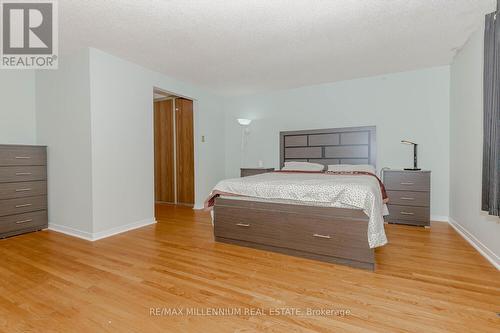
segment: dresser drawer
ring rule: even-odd
[[[46,147],[36,146],[30,146],[0,145],[0,166],[7,166],[30,165],[46,165]]]
[[[0,183],[0,200],[5,199],[21,198],[24,197],[46,195],[47,193],[47,181],[35,181],[33,182],[5,183]]]
[[[430,192],[403,191],[387,191],[389,199],[389,203],[394,205],[413,206],[419,206],[428,207],[430,204]]]
[[[0,167],[0,183],[13,182],[20,182],[42,180],[46,180],[47,177],[46,166],[11,166],[9,167]]]
[[[40,210],[47,210],[47,196],[34,196],[36,197],[31,197],[11,199],[0,200],[0,216],[4,216],[29,212]]]
[[[384,177],[384,184],[387,190],[394,190],[417,191],[430,191],[430,174],[426,172],[398,172],[392,171],[390,172],[385,172]]]
[[[422,221],[428,223],[430,219],[430,208],[428,207],[405,206],[399,205],[391,205],[388,205],[389,215],[390,216],[386,216],[386,220],[391,221],[403,220],[406,221]]]
[[[48,223],[47,212],[45,211],[34,212],[0,217],[0,236],[4,233],[10,233],[19,230],[27,229],[37,227],[46,228]]]

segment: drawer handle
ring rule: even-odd
[[[313,238],[314,237],[318,238],[331,239],[331,236],[329,235],[313,234]]]
[[[16,176],[33,175],[32,174],[31,172],[18,172],[20,173],[16,173]]]
[[[19,192],[30,191],[33,189],[29,188],[23,188],[21,189],[16,189],[15,192]]]
[[[410,197],[402,197],[399,199],[404,200],[414,200],[414,198]]]
[[[235,225],[242,227],[250,227],[250,224],[238,223]]]
[[[414,183],[412,182],[402,182],[399,184],[404,185],[414,185]]]
[[[411,212],[407,212],[401,211],[400,214],[405,215],[413,215],[415,214]]]
[[[31,157],[29,156],[16,156],[15,159],[31,159]]]
[[[31,219],[27,219],[25,220],[17,221],[14,223],[18,224],[22,224],[27,223],[34,221]]]
[[[26,203],[28,204],[24,204],[16,205],[15,208],[19,208],[32,206],[32,204],[30,203]]]

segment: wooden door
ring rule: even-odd
[[[155,161],[155,201],[162,202],[175,203],[174,164],[174,124],[173,99],[154,102],[154,139]]]
[[[177,98],[175,101],[176,110],[175,114],[176,140],[176,168],[177,190],[177,201],[179,204],[192,205],[194,204],[194,145],[193,122],[193,101],[181,98]]]

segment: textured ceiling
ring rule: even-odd
[[[447,64],[473,31],[479,27],[485,13],[494,11],[496,0],[224,0],[59,0],[60,50],[64,55],[83,47],[94,47],[176,78],[206,87],[220,94],[243,94],[322,83]]]

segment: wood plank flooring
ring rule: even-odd
[[[51,231],[38,232],[0,241],[0,332],[314,332],[500,332],[500,273],[445,223],[433,223],[431,229],[391,225],[386,226],[390,244],[376,251],[377,269],[376,273],[230,245],[214,243],[209,214],[185,208],[162,205],[157,207],[158,224],[139,229],[95,242],[88,242]],[[321,313],[307,314],[308,308],[317,311],[332,309],[341,311],[337,315]],[[208,316],[208,311],[225,310],[227,316]]]

